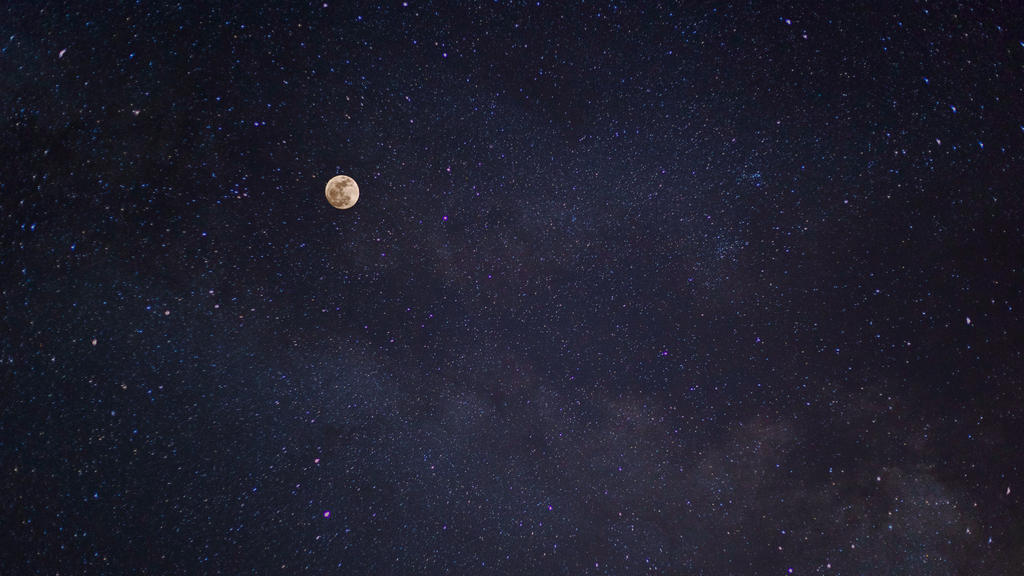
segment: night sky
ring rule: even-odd
[[[321,574],[1010,575],[1024,572],[1024,82],[1024,10],[1015,2],[714,3],[584,2],[349,3],[333,0],[262,7],[151,2],[6,3],[0,27],[0,574]],[[354,177],[362,195],[353,209],[336,210],[325,199],[324,186],[336,173]]]

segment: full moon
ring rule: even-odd
[[[328,201],[332,206],[338,209],[348,209],[355,205],[359,197],[359,189],[355,180],[348,176],[342,175],[337,175],[329,180],[325,189],[325,194]]]

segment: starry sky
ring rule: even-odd
[[[623,2],[311,2],[307,3],[7,2],[0,23],[0,487],[0,574],[765,574],[1012,574],[1024,572],[1024,458],[1018,448],[1024,421],[1024,233],[1024,12],[1012,2],[689,3]],[[344,212],[327,204],[323,186],[337,173],[359,182],[360,202]]]

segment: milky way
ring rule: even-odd
[[[681,6],[621,2],[329,3],[250,5],[10,3],[0,21],[0,276],[0,486],[0,573],[7,574],[1011,574],[1024,572],[1020,432],[1024,427],[1023,309],[1024,35],[1021,12],[965,3],[697,3]],[[343,212],[325,203],[324,184],[337,173],[359,181],[361,201]]]

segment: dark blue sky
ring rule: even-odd
[[[270,7],[142,3],[44,5],[13,1],[0,21],[0,287],[0,480],[8,495],[0,510],[0,572],[14,574],[863,574],[1008,574],[1024,570],[1019,434],[1024,416],[1022,337],[1024,129],[1024,14],[1017,6],[943,2],[836,5],[713,3],[283,3]],[[360,185],[360,203],[342,212],[325,202],[324,185],[334,174],[350,174]]]

